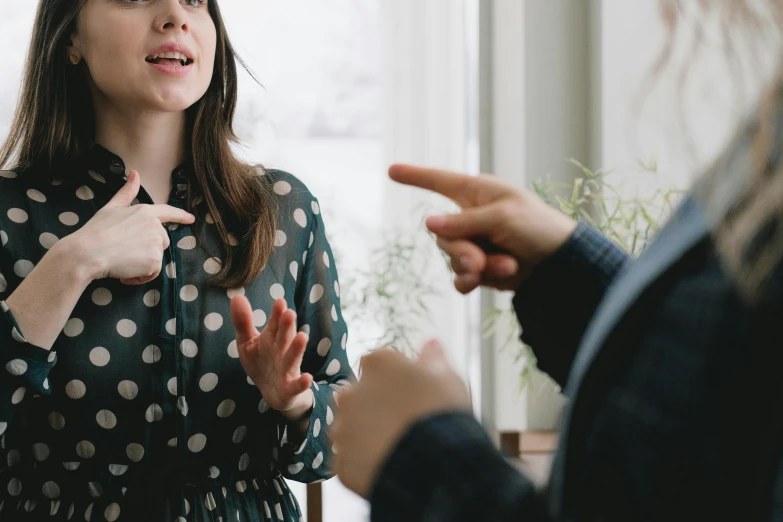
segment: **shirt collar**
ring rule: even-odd
[[[93,177],[97,175],[104,179],[115,178],[127,179],[126,166],[122,158],[100,145],[96,143],[87,151],[83,159],[83,165],[87,171]],[[173,170],[172,174],[175,184],[182,183],[186,181],[191,170],[186,162],[178,166]]]

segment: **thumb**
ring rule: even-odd
[[[140,187],[140,177],[137,171],[131,170],[128,175],[126,183],[114,196],[107,204],[119,207],[129,207],[133,201],[137,197]]]
[[[422,348],[419,357],[420,363],[430,367],[437,367],[443,365],[449,365],[443,348],[438,340],[434,339],[427,342]]]
[[[252,309],[249,300],[243,295],[238,295],[233,297],[230,304],[232,321],[235,327],[237,344],[241,345],[250,340],[258,334],[258,330],[254,326],[252,315]]]

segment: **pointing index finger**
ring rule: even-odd
[[[163,223],[168,223],[191,224],[195,221],[195,217],[186,211],[166,204],[154,204],[149,206],[155,215]]]
[[[474,176],[436,169],[419,167],[411,165],[397,164],[389,167],[389,175],[392,180],[399,183],[432,191],[447,197],[462,207],[468,206],[472,204],[469,197],[472,186],[477,180]]]

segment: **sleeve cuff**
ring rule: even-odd
[[[572,236],[549,258],[536,267],[533,272],[519,287],[513,299],[513,304],[522,332],[522,341],[534,350],[539,368],[547,373],[564,388],[571,365],[582,336],[594,312],[606,290],[629,258],[619,247],[583,222],[579,222]]]
[[[553,286],[564,280],[564,273],[573,269],[575,265],[589,268],[607,286],[629,258],[616,244],[580,220],[575,230],[566,242],[551,256],[534,269],[533,273],[521,283],[516,292],[515,300],[535,298],[531,295],[542,291],[553,292]]]
[[[459,488],[452,487],[455,481],[463,481],[473,473],[469,470],[486,461],[486,455],[496,453],[494,446],[485,431],[470,412],[451,412],[437,415],[418,422],[402,438],[380,470],[370,496],[372,514],[371,520],[379,522],[426,519],[427,508],[444,496],[459,495]]]
[[[328,478],[330,451],[327,450],[326,429],[333,421],[334,417],[333,411],[329,403],[328,386],[314,383],[310,386],[314,396],[314,403],[307,432],[301,444],[295,444],[289,441],[289,435],[288,431],[291,427],[286,419],[280,415],[282,432],[277,457],[278,465],[285,477],[297,480],[306,480],[313,472],[321,478]]]
[[[10,309],[4,301],[0,301],[0,311],[2,311],[11,328],[11,334],[13,339],[19,343],[29,343],[24,337],[20,328],[13,314]]]
[[[10,335],[0,333],[0,337],[10,337],[11,339],[3,355],[6,372],[14,378],[23,379],[34,392],[43,395],[49,395],[51,392],[48,380],[48,376],[56,361],[56,352],[38,347],[28,342],[23,335],[14,316],[4,301],[0,301],[0,311],[2,311],[7,324],[0,331],[10,328]]]

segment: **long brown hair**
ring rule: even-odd
[[[207,206],[222,239],[225,255],[221,270],[211,282],[217,287],[234,288],[248,284],[261,272],[274,246],[276,201],[269,186],[255,169],[238,160],[231,150],[231,143],[238,141],[232,126],[237,100],[237,62],[241,63],[229,40],[217,0],[209,0],[208,9],[216,27],[217,41],[214,71],[207,93],[187,111],[189,146],[196,186],[192,198],[200,196]],[[77,160],[95,143],[94,113],[85,71],[67,64],[67,46],[78,15],[87,0],[41,0],[37,11],[32,39],[27,57],[21,94],[8,138],[0,149],[0,167],[14,161],[18,166],[47,172]],[[229,234],[237,236],[239,244],[231,248]]]

